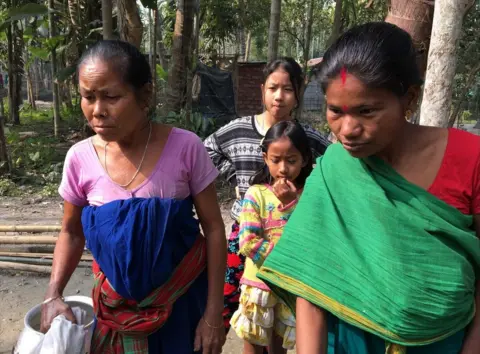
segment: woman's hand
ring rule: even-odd
[[[42,333],[46,333],[49,329],[54,318],[60,315],[65,315],[66,319],[72,322],[72,323],[76,323],[76,320],[70,307],[63,301],[61,297],[56,297],[55,299],[47,303],[42,305],[41,323],[40,330]]]
[[[202,354],[219,354],[222,352],[222,348],[226,340],[225,328],[223,324],[223,319],[221,314],[214,316],[209,315],[206,313],[202,318],[197,326],[194,345],[194,351],[198,351],[202,350]]]
[[[279,179],[274,183],[273,188],[274,193],[281,202],[283,206],[286,206],[297,198],[297,190],[294,184],[290,181],[285,178],[283,179]]]

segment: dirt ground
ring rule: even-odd
[[[23,326],[23,319],[26,312],[35,305],[42,301],[48,282],[47,276],[21,272],[0,272],[0,354],[11,353],[12,349]],[[27,198],[0,198],[0,225],[20,224],[25,225],[35,224],[40,225],[59,225],[62,213],[61,200],[56,198],[44,198],[31,197]],[[77,294],[90,296],[92,281],[90,269],[82,268],[75,271],[65,291],[65,295],[73,295]],[[230,332],[223,353],[228,354],[238,354],[242,352],[242,343],[234,333]],[[222,212],[228,228],[229,224],[228,211],[228,205],[222,205]]]

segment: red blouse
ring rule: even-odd
[[[445,152],[440,169],[433,183],[428,191],[451,206],[453,206],[465,214],[471,215],[480,214],[480,136],[475,135],[462,130],[451,128],[449,130],[447,146]]]

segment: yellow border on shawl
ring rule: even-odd
[[[436,337],[420,340],[407,340],[399,336],[394,333],[383,328],[377,324],[361,315],[357,312],[347,307],[318,291],[298,280],[275,271],[267,267],[262,267],[259,273],[262,279],[266,280],[277,286],[281,283],[281,288],[297,296],[304,298],[314,304],[325,309],[339,318],[353,325],[369,332],[377,335],[388,341],[398,344],[407,346],[426,345],[434,343],[444,339],[456,333],[462,328],[456,329]],[[471,322],[475,313],[475,308],[466,325]]]

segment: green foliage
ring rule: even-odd
[[[456,73],[454,81],[453,92],[453,99],[454,105],[463,101],[467,103],[470,110],[474,110],[472,113],[474,119],[480,118],[480,69],[479,65],[480,53],[480,42],[478,34],[478,30],[480,25],[480,3],[477,1],[466,16],[463,25],[463,34],[459,44]]]
[[[0,178],[0,197],[8,196],[11,197],[18,196],[20,193],[16,185],[12,180],[5,178]]]
[[[165,116],[154,118],[155,121],[177,127],[182,129],[189,130],[193,132],[197,135],[203,139],[205,138],[216,130],[215,124],[212,119],[204,119],[200,112],[187,112],[186,110],[182,110],[178,113],[170,112]]]
[[[34,17],[45,15],[48,13],[48,8],[44,5],[33,3],[26,3],[28,4],[21,5],[7,10],[0,18],[2,21],[0,24],[0,31],[5,30],[9,24],[13,21],[18,21],[28,19]]]
[[[472,116],[472,113],[468,110],[466,110],[462,112],[460,120],[463,122],[469,121]]]
[[[0,180],[0,196],[15,196],[30,193],[37,193],[43,196],[53,196],[57,194],[58,185],[61,179],[64,158],[69,147],[73,143],[66,140],[68,130],[79,131],[82,123],[78,118],[78,112],[70,112],[64,109],[62,113],[64,120],[62,126],[63,130],[58,139],[53,136],[53,114],[51,110],[43,110],[33,111],[25,104],[20,111],[23,126],[6,127],[6,141],[9,151],[12,164],[12,174]]]
[[[156,71],[157,79],[166,82],[168,79],[168,72],[164,70],[164,69],[160,64],[156,64]]]
[[[206,0],[201,2],[200,8],[201,30],[202,39],[201,43],[202,51],[211,52],[226,42],[235,42],[236,34],[240,27],[247,31],[251,31],[254,35],[262,33],[265,35],[268,27],[270,4],[270,0]]]

